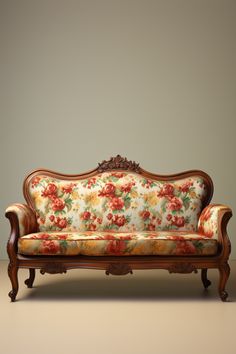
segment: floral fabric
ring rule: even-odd
[[[220,228],[219,225],[219,212],[223,210],[229,209],[227,206],[223,205],[218,205],[210,204],[203,210],[200,216],[198,224],[198,232],[210,238],[217,239],[218,239],[218,233]]]
[[[77,232],[71,233],[59,232],[43,233],[43,232],[31,234],[19,238],[18,243],[19,253],[26,255],[66,255],[70,256],[79,255],[95,256],[118,255],[126,256],[131,255],[174,255],[178,256],[187,255],[213,255],[217,253],[218,244],[216,240],[210,239],[194,232],[163,231],[157,232],[134,232],[130,233],[110,232],[94,232],[88,231],[86,232]]]
[[[30,182],[29,191],[34,206],[36,210],[39,227],[39,231],[64,231],[68,232],[81,231],[105,231],[110,230],[124,232],[170,230],[185,230],[196,231],[198,220],[206,193],[206,186],[201,176],[194,176],[168,182],[152,180],[132,172],[113,171],[101,173],[91,178],[67,181],[43,175],[34,177]]]

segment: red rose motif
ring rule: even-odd
[[[53,240],[44,240],[42,243],[42,252],[40,253],[45,254],[56,254],[60,249],[60,247],[58,243]]]
[[[115,194],[115,187],[112,183],[108,183],[102,188],[102,192],[101,190],[98,195],[101,196],[109,197],[113,197]]]
[[[66,218],[61,219],[60,217],[55,217],[54,221],[54,225],[55,225],[61,229],[65,228],[66,227],[68,223]]]
[[[62,229],[66,227],[67,225],[67,221],[64,217],[62,220],[61,218],[57,224],[58,227]]]
[[[93,187],[96,183],[96,178],[93,177],[88,179],[87,188],[90,189],[92,188],[90,187]]]
[[[142,182],[142,186],[148,189],[152,186],[153,182],[152,180],[144,179]]]
[[[57,186],[55,184],[51,183],[49,183],[45,188],[41,195],[44,197],[48,197],[55,196],[57,192]]]
[[[113,218],[112,212],[111,214],[110,212],[107,216],[107,219],[110,220]]]
[[[196,254],[196,249],[192,242],[184,241],[176,241],[176,248],[174,254],[178,255],[195,254]]]
[[[54,215],[50,215],[49,219],[50,219],[51,222],[53,222],[55,218],[55,216]]]
[[[150,231],[154,231],[155,229],[155,225],[154,224],[150,224],[147,226],[147,230]]]
[[[186,182],[180,186],[180,190],[183,192],[188,192],[190,187],[194,184],[192,183],[194,182],[188,181]]]
[[[121,178],[125,176],[125,173],[118,172],[115,172],[111,173],[111,175],[117,178]]]
[[[68,194],[72,193],[73,189],[75,185],[76,184],[71,183],[67,185],[66,184],[63,188],[62,186],[62,190],[64,193],[68,193]]]
[[[174,210],[180,210],[182,206],[182,202],[179,198],[175,197],[172,197],[169,203],[168,204],[168,209],[173,211]]]
[[[52,202],[52,208],[54,211],[58,211],[63,210],[65,206],[65,202],[62,199],[58,198],[54,198]]]
[[[150,212],[146,210],[145,210],[140,213],[142,218],[145,220],[149,218],[150,216]]]
[[[163,197],[173,197],[174,195],[174,189],[173,185],[169,184],[165,184],[161,189],[158,194],[158,196]]]
[[[41,177],[37,176],[33,178],[31,184],[32,184],[32,188],[33,188],[37,185],[38,185],[41,179]]]
[[[89,220],[91,216],[91,213],[88,211],[86,211],[81,214],[83,215],[81,215],[83,220]]]
[[[95,231],[96,229],[96,225],[92,223],[93,224],[89,224],[88,226],[88,230],[91,231]]]
[[[123,214],[122,216],[115,215],[114,222],[116,225],[120,227],[124,225],[126,220]]]
[[[125,241],[115,240],[108,242],[108,244],[107,249],[108,253],[115,254],[122,254],[126,247],[126,245]]]
[[[66,240],[68,236],[67,234],[64,234],[56,236],[58,237],[58,239],[62,240]]]
[[[169,222],[172,218],[172,215],[170,214],[169,213],[166,217],[166,218]]]
[[[102,219],[101,218],[97,218],[97,222],[100,224],[102,224]]]
[[[121,191],[128,193],[131,191],[132,187],[132,186],[135,184],[130,182],[126,184],[121,186]]]
[[[102,238],[102,239],[107,240],[114,240],[115,238],[116,237],[110,234],[105,234]]]
[[[55,217],[54,222],[55,225],[57,225],[61,219],[60,217]]]
[[[178,216],[174,216],[172,220],[172,224],[178,227],[183,227],[185,224],[185,220],[183,216],[179,217]]]
[[[110,206],[112,210],[122,210],[122,209],[124,206],[124,202],[121,198],[115,197],[113,197],[110,203]]]
[[[35,234],[36,237],[34,238],[39,239],[44,239],[45,240],[50,238],[50,235],[46,233],[45,233],[38,235],[38,238]]]

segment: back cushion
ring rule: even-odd
[[[171,181],[151,180],[133,172],[111,171],[101,173],[93,177],[75,180],[64,180],[45,175],[38,175],[32,178],[28,184],[30,201],[37,213],[40,231],[53,230],[73,231],[80,230],[114,230],[118,231],[163,230],[177,229],[182,230],[196,230],[199,216],[202,209],[202,203],[206,195],[206,186],[204,180],[201,176],[194,176]]]

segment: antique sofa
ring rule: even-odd
[[[191,273],[201,269],[201,279],[205,288],[211,284],[207,277],[207,269],[214,268],[219,270],[219,294],[223,302],[228,296],[225,287],[230,271],[228,261],[230,250],[230,243],[226,230],[227,223],[232,215],[231,208],[218,204],[209,204],[213,193],[213,184],[211,179],[204,171],[194,170],[167,176],[150,173],[143,169],[136,163],[118,155],[101,163],[94,170],[78,175],[67,175],[41,169],[34,171],[25,179],[23,190],[27,204],[13,204],[6,209],[6,216],[11,222],[11,231],[7,249],[10,261],[8,271],[12,286],[9,296],[14,302],[18,291],[18,268],[29,268],[29,277],[25,282],[30,289],[33,285],[36,269],[40,269],[41,274],[66,273],[68,269],[87,268],[105,270],[106,274],[124,275],[138,269],[165,269],[172,273]]]

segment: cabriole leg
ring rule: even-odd
[[[205,288],[206,289],[211,285],[211,281],[208,280],[207,275],[207,268],[205,268],[201,270],[201,278],[203,285]]]
[[[16,298],[16,296],[18,292],[19,285],[18,284],[18,267],[17,265],[10,262],[8,266],[8,274],[11,281],[12,286],[12,290],[8,294],[11,299],[12,302],[14,302]]]
[[[230,274],[230,268],[228,263],[226,262],[222,264],[221,264],[219,268],[220,277],[219,282],[219,294],[221,298],[222,301],[226,301],[228,296],[228,294],[225,290],[225,286]]]
[[[25,284],[26,284],[28,288],[32,288],[35,277],[35,269],[33,268],[29,268],[29,278],[25,280]]]

